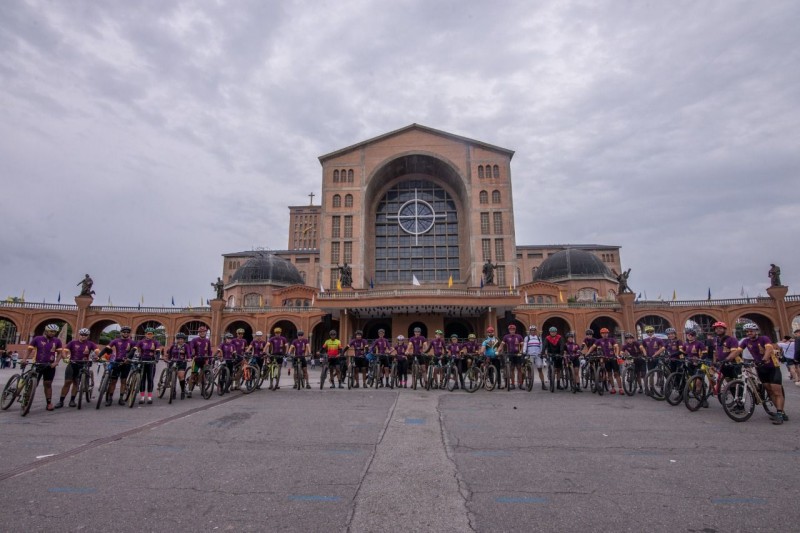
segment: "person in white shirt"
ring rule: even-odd
[[[532,357],[542,384],[542,389],[546,390],[545,380],[542,368],[543,368],[543,360],[541,356],[542,350],[542,343],[541,338],[538,334],[536,325],[531,325],[529,328],[528,335],[523,339],[522,350],[525,357]]]

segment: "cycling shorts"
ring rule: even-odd
[[[328,366],[331,370],[332,369],[340,365],[340,357],[330,357],[329,355],[328,360]]]
[[[550,357],[554,368],[556,369],[560,369],[564,368],[564,358],[561,356],[555,356],[555,355]]]
[[[519,355],[509,355],[508,358],[509,362],[512,367],[518,367],[520,366],[522,361],[522,357]]]
[[[614,372],[618,374],[619,374],[620,370],[619,368],[619,364],[616,358],[608,358],[610,359],[606,359],[605,366],[606,371],[609,372]]]
[[[175,364],[176,368],[181,371],[185,371],[187,368],[187,361],[176,361]]]
[[[118,378],[126,379],[129,375],[131,369],[131,365],[126,363],[114,362],[110,370],[111,372],[111,379],[120,379]]]
[[[782,375],[781,371],[779,367],[758,367],[757,372],[758,376],[762,383],[767,384],[773,384],[778,385],[782,384]]]
[[[271,359],[279,365],[283,365],[285,355],[281,354],[279,355],[275,354],[277,355],[270,355]]]
[[[368,363],[366,357],[362,356],[358,357],[354,357],[354,364],[355,368],[360,369],[365,369],[368,367]]]
[[[295,359],[299,360],[300,366],[303,368],[307,368],[307,361],[305,357],[300,356],[295,358]]]
[[[67,366],[65,370],[65,382],[70,381],[74,381],[79,379],[80,372],[84,364],[83,362],[71,362]]]
[[[201,371],[206,364],[207,362],[207,358],[205,357],[199,358],[201,357],[196,357],[195,359],[194,357],[194,362],[192,368],[192,372],[195,373]]]
[[[390,366],[390,360],[388,355],[379,355],[379,360],[381,365],[386,367]]]
[[[56,369],[49,364],[42,364],[34,363],[37,367],[42,380],[45,381],[52,382],[55,376]]]

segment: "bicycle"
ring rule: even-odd
[[[684,391],[684,404],[690,412],[695,412],[702,406],[708,407],[707,400],[716,386],[714,367],[710,361],[702,359],[694,359],[693,362],[699,363],[695,372],[689,379]]]
[[[424,387],[427,380],[425,375],[423,375],[422,366],[419,361],[420,356],[413,356],[413,360],[411,369],[412,377],[412,389],[416,390],[418,386]]]
[[[294,373],[294,388],[298,390],[302,390],[305,386],[305,381],[303,372],[302,361],[301,357],[304,356],[295,355],[293,358],[292,365]]]
[[[26,416],[31,406],[40,375],[37,363],[33,363],[26,371],[25,365],[20,367],[21,372],[11,376],[4,387],[0,404],[1,410],[7,410],[16,400],[21,402],[23,410],[22,417]]]
[[[664,392],[664,385],[670,373],[670,369],[665,356],[661,356],[649,359],[656,362],[656,366],[647,371],[645,378],[645,394],[657,401],[662,401],[665,399]]]
[[[534,372],[533,368],[533,364],[529,356],[523,356],[523,361],[521,367],[522,375],[521,380],[520,387],[524,387],[526,391],[531,392],[533,387]]]
[[[389,375],[387,379],[387,385],[389,389],[395,388],[398,384],[398,363],[396,359],[396,356],[390,355],[391,360],[390,369]]]
[[[746,362],[742,364],[742,374],[740,378],[730,381],[721,391],[723,409],[728,417],[737,422],[747,421],[753,414],[756,405],[761,405],[770,418],[774,418],[777,414],[777,409],[767,393],[756,371],[754,363]]]
[[[91,359],[84,361],[80,361],[81,367],[78,373],[76,380],[78,384],[78,389],[77,408],[79,411],[82,407],[83,400],[85,397],[87,403],[91,403],[92,399],[94,382],[92,373],[90,368],[92,363]]]
[[[352,389],[354,385],[355,375],[354,375],[356,370],[354,361],[352,356],[347,356],[346,373],[345,372],[347,387],[348,390]]]
[[[171,404],[176,395],[177,377],[178,372],[174,361],[168,361],[167,367],[162,369],[157,386],[158,397],[162,399],[167,390],[170,390],[170,394],[168,399],[168,403]]]
[[[371,387],[378,388],[382,377],[382,368],[380,364],[380,360],[378,356],[370,352],[369,351],[366,355],[368,362],[367,374],[365,382],[365,387]]]
[[[671,373],[664,384],[664,395],[666,402],[672,406],[676,406],[683,401],[684,391],[689,378],[689,369],[686,361],[682,359],[677,371]]]
[[[102,368],[102,375],[100,378],[100,384],[98,390],[98,396],[96,402],[96,410],[100,409],[102,403],[105,401],[109,386],[111,373],[109,367],[112,363],[105,361],[100,361],[97,368],[97,372],[100,373]]]
[[[133,408],[136,402],[137,391],[139,392],[140,385],[144,377],[144,370],[147,365],[155,364],[159,361],[157,359],[151,360],[142,360],[138,358],[130,359],[132,365],[130,373],[127,380],[126,400],[129,408]]]
[[[225,361],[221,359],[216,359],[213,367],[211,371],[211,392],[216,387],[218,395],[223,396],[227,390],[230,374],[229,370]]]
[[[591,392],[602,396],[605,390],[606,381],[605,357],[601,356],[590,356],[586,365],[589,369],[591,378],[589,383]]]
[[[278,384],[278,380],[280,369],[280,367],[275,357],[269,357],[264,366],[264,372],[266,372],[266,377],[269,381],[269,389],[274,391]]]
[[[641,359],[641,357],[625,357],[625,367],[622,373],[623,392],[629,396],[633,396],[636,392],[638,386],[637,379],[636,367],[635,363],[637,359]]]

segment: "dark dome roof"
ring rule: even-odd
[[[533,281],[561,281],[571,279],[589,279],[606,278],[611,280],[615,279],[611,272],[601,260],[595,255],[580,249],[570,248],[555,253],[542,262],[534,276]]]
[[[282,285],[286,285],[305,284],[297,268],[289,261],[271,254],[260,254],[248,260],[234,272],[229,282],[269,284]]]

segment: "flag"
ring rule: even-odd
[[[742,284],[740,295],[742,297],[746,296],[745,295],[745,291],[743,285]]]
[[[711,293],[710,286],[708,290],[707,300],[711,300]]]
[[[206,299],[206,306],[209,306],[210,304],[210,303],[209,299]]]
[[[171,303],[172,306],[175,306],[175,303],[174,296],[172,296]]]
[[[453,279],[452,275],[450,275],[448,281],[448,288],[452,288],[453,284]]]
[[[312,294],[311,307],[314,307],[315,303],[315,294]]]
[[[322,293],[326,292],[325,291],[324,287],[321,280],[320,285],[320,292]]]
[[[370,289],[374,289],[374,285],[373,278],[370,278],[370,282],[369,283]]]
[[[340,292],[342,291],[342,288],[341,279],[337,279],[336,284],[336,290]]]
[[[674,289],[673,292],[672,299],[674,302],[677,298],[676,290]]]
[[[563,295],[563,294],[560,290],[559,293],[559,300],[562,304],[564,302]]]
[[[144,297],[142,292],[140,300],[140,305],[143,305],[144,303]]]
[[[645,290],[644,292],[644,299],[647,300],[648,300],[647,294]]]
[[[21,301],[24,302],[25,296],[25,291],[23,288],[21,296]]]
[[[593,302],[597,302],[597,293],[595,292],[593,292],[592,296],[592,300]]]
[[[192,309],[192,305],[190,300],[188,303],[188,309],[190,310]]]
[[[528,300],[528,294],[526,290],[524,293],[524,301],[526,304],[529,303]]]
[[[662,295],[660,292],[657,298],[657,300],[662,301]]]
[[[263,296],[261,295],[259,295],[259,307],[262,308],[264,307]]]
[[[58,301],[59,304],[61,300],[61,295],[59,290],[57,301]]]
[[[108,306],[112,306],[113,305],[112,302],[110,295],[109,294],[108,301]]]
[[[483,276],[481,276],[480,283],[480,288],[482,289],[484,286],[484,280]]]
[[[637,300],[641,299],[642,295],[641,291],[637,296]]]
[[[412,285],[415,286],[421,286],[421,284],[414,274],[412,274]]]

